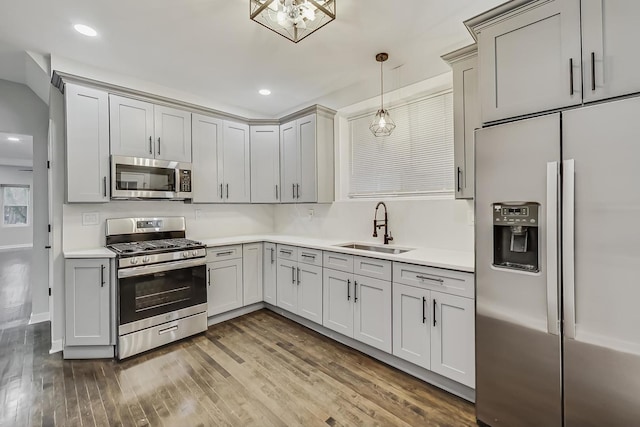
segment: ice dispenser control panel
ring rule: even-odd
[[[538,229],[540,204],[532,202],[512,202],[510,203],[496,203],[492,204],[493,214],[493,251],[494,255],[493,265],[500,268],[523,271],[534,272],[539,272],[539,236]]]

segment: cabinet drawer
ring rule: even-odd
[[[414,265],[395,262],[393,270],[393,282],[419,287],[427,289],[431,289],[446,293],[472,298],[474,297],[474,278],[473,274],[423,266]]]
[[[333,252],[329,252],[325,251],[323,254],[323,267],[345,272],[352,273],[354,268],[354,256],[352,255]]]
[[[225,246],[210,248],[207,249],[206,261],[209,262],[239,258],[242,258],[242,245],[233,245],[231,246]]]
[[[320,266],[323,264],[322,251],[320,250],[304,248],[298,248],[298,262],[302,263],[315,265]]]
[[[289,259],[297,262],[298,256],[298,247],[293,246],[278,244],[277,247],[277,257],[281,259]]]
[[[392,261],[364,257],[354,256],[354,265],[353,270],[354,274],[370,277],[383,280],[390,281],[392,277],[391,270]]]

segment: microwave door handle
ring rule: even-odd
[[[558,286],[559,282],[558,273],[558,209],[559,162],[549,162],[547,165],[547,198],[546,221],[546,233],[547,245],[546,252],[547,274],[547,333],[558,336],[560,334],[559,317],[559,309],[558,305],[559,297]]]
[[[563,288],[564,326],[565,336],[569,339],[575,339],[576,335],[575,281],[575,170],[575,161],[573,159],[563,161],[563,212],[562,235],[563,257]]]

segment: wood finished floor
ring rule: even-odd
[[[28,326],[14,319],[5,327],[0,326],[0,426],[332,426],[456,426],[475,425],[473,405],[383,364],[267,310],[263,310],[214,326],[205,333],[121,362],[110,360],[88,361],[63,361],[60,354],[49,355],[50,333],[48,323]],[[4,275],[0,287],[7,286]]]

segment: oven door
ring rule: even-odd
[[[206,268],[204,259],[200,259],[171,262],[160,264],[118,270],[119,330],[119,335],[122,335],[207,310]]]

